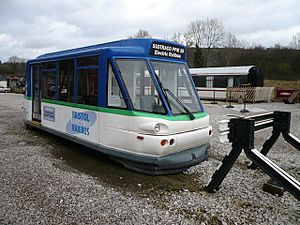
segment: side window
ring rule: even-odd
[[[50,99],[55,99],[55,71],[44,71],[43,74],[43,98]]]
[[[90,57],[78,58],[78,67],[89,66],[98,66],[98,56],[94,56]]]
[[[109,62],[108,73],[108,89],[107,102],[108,106],[122,108],[126,108],[126,104],[123,98],[123,96],[120,89],[115,76],[114,72],[113,72],[111,64]]]
[[[43,65],[43,69],[46,70],[55,70],[56,68],[56,63],[54,62],[47,62],[49,63],[44,63]]]
[[[78,72],[78,103],[81,104],[92,105],[97,106],[98,104],[98,69],[79,69]]]
[[[229,77],[228,80],[227,88],[228,87],[233,87],[234,85],[234,78],[233,77]]]
[[[234,86],[240,86],[241,84],[241,77],[235,77],[234,82]]]
[[[73,60],[65,60],[59,62],[59,87],[58,85],[59,99],[61,101],[70,102],[73,94],[73,72],[74,64]]]
[[[212,76],[207,76],[206,79],[206,87],[211,88],[215,85],[213,85],[214,79],[214,77]]]
[[[48,99],[55,99],[56,95],[55,96],[56,89],[55,85],[57,84],[55,83],[56,77],[56,62],[47,62],[49,63],[45,63],[42,65],[42,69],[43,89],[43,93],[42,97]]]
[[[93,57],[88,57],[78,58],[77,61],[77,81],[74,83],[77,83],[77,103],[82,104],[96,106],[98,105],[98,62],[99,56],[91,56]]]

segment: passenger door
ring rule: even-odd
[[[32,119],[40,122],[41,120],[41,66],[39,65],[34,65],[36,66],[32,66],[32,113]]]

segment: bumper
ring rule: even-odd
[[[139,162],[117,157],[110,157],[114,160],[122,164],[127,168],[141,173],[153,175],[174,174],[182,172],[186,170],[190,167],[198,164],[203,161],[207,159],[208,155],[207,151],[210,147],[210,144],[204,144],[200,146],[192,149],[189,149],[181,152],[175,153],[171,155],[160,157],[155,158],[152,163],[146,162]]]

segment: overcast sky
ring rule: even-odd
[[[126,38],[141,29],[149,31],[154,38],[164,38],[170,36],[175,32],[185,33],[188,24],[192,21],[197,19],[216,18],[221,19],[225,26],[225,30],[234,33],[238,38],[268,47],[278,43],[282,45],[288,45],[294,35],[300,31],[300,0],[294,0],[175,0],[59,0],[0,0],[0,58],[2,62],[7,61],[10,56],[16,55],[23,58],[30,59],[47,52],[89,45]]]

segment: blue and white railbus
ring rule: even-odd
[[[45,54],[27,62],[26,74],[27,86],[24,102],[25,118],[26,126],[38,128],[107,154],[128,168],[148,174],[168,174],[180,172],[206,159],[210,143],[212,128],[209,123],[209,116],[204,110],[196,91],[187,66],[187,57],[186,48],[182,45],[164,40],[150,39],[128,39],[107,43]]]

